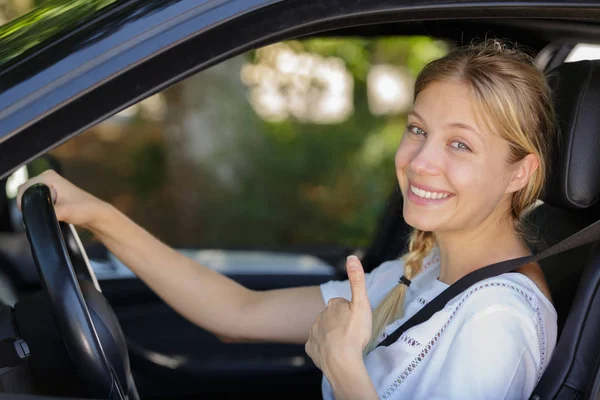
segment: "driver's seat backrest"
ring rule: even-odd
[[[600,197],[600,61],[582,61],[564,64],[547,74],[553,93],[560,133],[560,137],[554,148],[553,169],[549,179],[543,204],[531,212],[529,219],[537,228],[544,242],[531,245],[535,252],[552,245],[598,219],[598,201]],[[543,375],[531,398],[538,399],[577,399],[590,398],[590,384],[596,380],[600,353],[600,248],[597,242],[564,253],[540,262],[552,291],[553,300],[559,316],[559,339],[555,350]]]

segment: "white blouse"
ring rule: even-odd
[[[529,278],[519,273],[508,273],[479,282],[449,302],[444,309],[434,314],[429,320],[406,331],[393,345],[377,348],[367,355],[364,361],[370,377],[381,399],[528,399],[540,378],[555,347],[557,336],[557,314],[552,304]],[[415,277],[406,293],[404,317],[389,325],[379,339],[381,341],[449,286],[439,280],[439,252],[436,248],[424,259],[422,272]],[[397,283],[403,272],[403,260],[392,260],[384,263],[366,275],[367,292],[373,309]],[[320,286],[325,305],[331,298],[342,297],[350,300],[351,294],[348,281],[330,281]],[[323,399],[334,399],[333,392],[328,380],[323,376],[322,389]]]

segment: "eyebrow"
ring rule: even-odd
[[[484,139],[483,135],[474,128],[471,126],[467,124],[459,122],[456,122],[448,124],[445,126],[452,128],[457,128],[467,130],[472,132],[477,135],[477,136],[481,141],[485,143],[485,139]],[[424,122],[424,118],[419,115],[416,111],[412,110],[410,111],[409,111],[408,115],[411,115]]]

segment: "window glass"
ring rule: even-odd
[[[369,245],[395,183],[394,155],[405,128],[405,115],[411,104],[415,76],[425,63],[446,53],[447,44],[425,37],[379,38],[318,38],[278,43],[231,59],[202,72],[125,110],[50,152],[60,163],[63,175],[78,185],[114,205],[168,244],[179,247],[258,248],[300,248],[310,246],[347,246],[356,248]]]
[[[92,18],[93,14],[104,8],[116,4],[116,0],[0,0],[0,65],[32,49],[37,45]],[[155,6],[160,7],[160,2]]]
[[[595,44],[578,43],[580,44],[575,45],[565,60],[565,62],[574,62],[582,60],[593,60],[600,59],[600,45]]]

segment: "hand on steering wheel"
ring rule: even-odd
[[[121,400],[128,399],[135,400],[139,399],[130,369],[126,341],[116,316],[109,303],[100,292],[93,271],[89,266],[84,249],[74,228],[70,225],[58,222],[50,189],[46,184],[33,183],[25,189],[20,202],[27,235],[43,288],[47,292],[58,328],[63,338],[71,359],[90,395],[96,398]],[[69,247],[80,263],[79,272],[76,274],[69,251]],[[63,233],[67,233],[67,238],[63,238]]]

